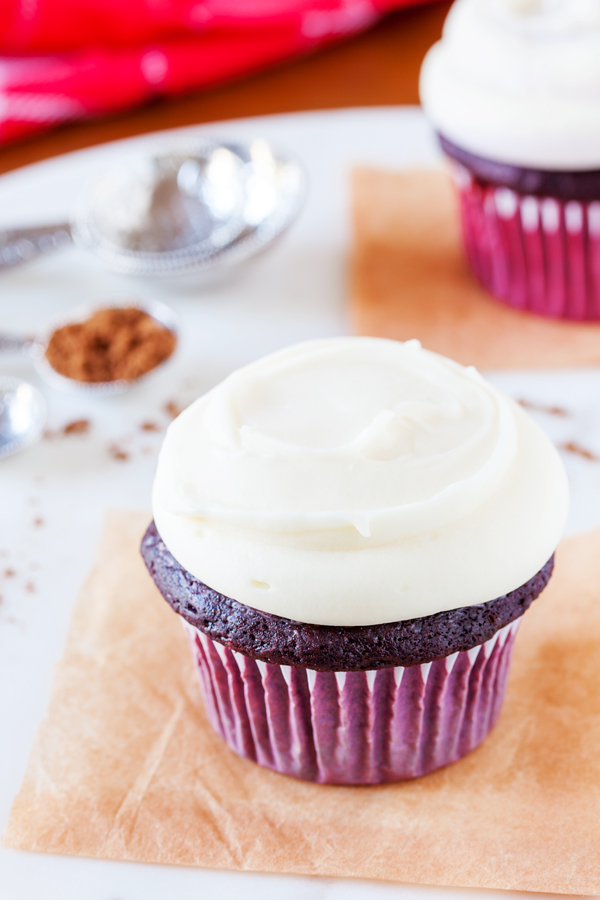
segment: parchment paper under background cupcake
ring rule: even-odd
[[[497,298],[518,309],[549,316],[580,320],[600,318],[600,0],[456,0],[446,20],[442,39],[429,52],[422,67],[420,91],[424,110],[438,133],[444,151],[451,161],[460,201],[464,240],[471,269],[483,285]]]
[[[522,614],[548,583],[567,512],[567,480],[555,447],[523,410],[471,369],[422,349],[417,341],[402,343],[371,338],[341,338],[296,345],[241,369],[185,410],[169,427],[160,455],[153,495],[154,520],[143,539],[142,553],[154,581],[187,629],[211,722],[235,752],[279,772],[320,783],[373,784],[421,775],[460,758],[483,740],[499,716],[515,634]]]

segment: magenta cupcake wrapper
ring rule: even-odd
[[[497,720],[503,699],[513,644],[520,618],[499,630],[490,640],[469,650],[458,652],[444,659],[420,665],[353,672],[324,672],[260,662],[215,642],[185,621],[211,724],[236,753],[280,773],[315,782],[345,784],[374,784],[416,777],[459,759],[477,746],[486,736]]]
[[[454,178],[460,199],[463,233],[468,259],[473,272],[485,288],[497,298],[517,309],[552,317],[576,320],[600,320],[600,200],[582,201],[520,194],[512,189],[492,184],[476,178],[462,165],[452,160]]]

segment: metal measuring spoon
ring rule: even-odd
[[[133,386],[153,376],[165,365],[172,360],[176,350],[167,358],[146,373],[134,379],[128,380],[122,379],[106,382],[87,382],[64,376],[52,367],[45,354],[49,340],[53,332],[64,325],[85,321],[97,310],[111,308],[134,308],[143,311],[168,330],[178,339],[179,328],[177,318],[171,309],[158,301],[141,301],[134,298],[108,298],[101,302],[72,311],[52,324],[44,333],[33,338],[13,335],[0,334],[0,352],[15,353],[22,353],[31,359],[39,376],[50,386],[66,392],[100,396],[109,396],[123,393]]]
[[[250,142],[189,139],[182,141],[157,144],[143,154],[129,155],[110,167],[81,194],[68,224],[0,231],[0,271],[73,242],[93,252],[108,268],[123,274],[154,276],[183,275],[243,261],[268,247],[295,219],[306,196],[306,177],[298,162],[276,151],[262,138]]]
[[[38,390],[27,382],[14,377],[0,376],[0,459],[14,454],[36,442],[41,437],[47,416],[46,402]]]

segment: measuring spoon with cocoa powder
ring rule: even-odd
[[[154,373],[172,357],[178,343],[178,327],[175,315],[169,307],[157,301],[142,301],[132,298],[118,298],[74,311],[56,323],[42,335],[32,338],[0,334],[0,352],[22,352],[31,359],[38,374],[51,386],[64,391],[103,396],[120,394]]]

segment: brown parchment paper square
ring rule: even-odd
[[[567,367],[600,364],[600,324],[553,320],[514,310],[492,298],[471,275],[463,254],[457,205],[449,175],[443,171],[419,170],[396,172],[359,168],[352,175],[354,241],[351,262],[351,315],[353,330],[358,334],[406,340],[417,337],[425,347],[465,364],[490,369]]]
[[[595,894],[600,888],[600,531],[567,540],[558,550],[555,576],[543,596],[526,615],[517,642],[506,704],[497,727],[480,748],[459,763],[415,781],[379,787],[338,787],[307,784],[268,771],[235,756],[211,730],[204,713],[183,631],[176,616],[158,594],[139,557],[138,546],[149,515],[118,512],[109,516],[96,563],[77,603],[66,648],[55,675],[49,711],[37,735],[22,788],[15,800],[3,842],[10,847],[64,854],[246,870],[386,879],[433,884]]]

